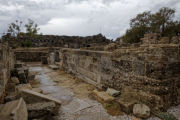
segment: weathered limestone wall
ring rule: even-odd
[[[5,89],[7,83],[10,78],[10,72],[12,68],[13,70],[14,64],[14,54],[10,48],[9,48],[7,44],[0,44],[0,102],[4,101],[3,100]]]
[[[177,99],[177,90],[180,85],[180,56],[179,58],[180,53],[178,44],[166,44],[162,45],[154,44],[149,45],[141,45],[140,47],[124,48],[118,49],[113,52],[92,51],[84,50],[66,49],[62,49],[60,53],[61,65],[60,67],[74,74],[92,84],[96,85],[96,86],[105,88],[110,87],[115,89],[120,90],[131,87],[132,92],[137,90],[138,95],[136,96],[140,97],[147,102],[164,108],[168,107],[172,104],[176,103]],[[140,96],[139,93],[143,93]]]
[[[54,47],[55,48],[43,47],[45,48],[41,47],[43,48],[23,48],[15,49],[14,52],[16,57],[16,61],[17,60],[24,62],[41,62],[41,58],[44,56],[47,56],[48,57],[51,52],[59,51],[60,48],[56,47],[58,48]]]
[[[85,50],[66,49],[65,49],[62,49],[60,53],[60,58],[61,62],[62,62],[60,67],[63,68],[69,72],[72,73],[76,74],[79,77],[94,85],[99,86],[101,81],[101,65],[102,59],[110,59],[110,55],[109,57],[107,56],[111,54],[109,53],[111,52],[100,52]]]

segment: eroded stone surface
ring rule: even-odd
[[[27,111],[26,104],[22,98],[20,100],[16,100],[16,101],[9,102],[3,105],[0,105],[0,119],[5,120],[28,120],[28,115]]]
[[[29,104],[27,106],[28,114],[28,118],[31,119],[35,118],[35,119],[44,117],[48,117],[48,119],[51,119],[51,116],[57,115],[59,111],[59,107],[56,106],[55,102],[39,102],[41,103],[37,103]]]
[[[106,90],[106,94],[107,93],[112,96],[115,97],[119,95],[120,95],[120,91],[114,90],[116,89],[109,88]]]
[[[114,97],[110,96],[108,93],[104,92],[105,91],[100,92],[96,90],[94,90],[93,93],[97,98],[99,100],[101,100],[105,102],[110,102],[114,100]]]
[[[133,114],[138,117],[141,118],[148,118],[150,115],[150,109],[147,105],[143,104],[135,104],[133,107]]]

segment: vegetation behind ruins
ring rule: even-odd
[[[158,12],[154,13],[153,13],[150,11],[146,11],[137,15],[135,18],[131,19],[130,23],[130,27],[122,37],[118,38],[123,40],[123,42],[128,43],[136,43],[140,42],[140,38],[141,38],[145,35],[143,34],[152,33],[158,33],[162,36],[171,37],[180,35],[180,22],[179,20],[175,20],[175,10],[170,8],[164,7],[165,8],[161,8]]]

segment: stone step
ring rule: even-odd
[[[0,119],[3,120],[28,120],[28,115],[27,111],[26,104],[23,99],[24,98],[20,98],[20,99],[15,101],[9,102],[5,104],[0,105]]]
[[[54,65],[49,65],[50,68],[54,70],[58,70],[60,68],[58,66]]]

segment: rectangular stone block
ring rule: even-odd
[[[51,119],[52,115],[53,115],[53,116],[58,114],[59,110],[59,106],[58,108],[54,102],[39,102],[41,103],[37,103],[29,104],[27,106],[28,114],[28,118],[31,119],[35,119],[40,118],[38,119],[45,118]]]
[[[52,101],[56,103],[57,105],[61,105],[61,101],[58,100],[52,97],[46,95],[40,94],[42,93],[35,92],[32,90],[24,89],[21,91],[21,95],[27,104],[37,103],[42,102],[52,102]]]
[[[18,100],[6,103],[7,104],[0,105],[0,119],[3,120],[28,120],[28,115],[27,111],[26,104],[22,98],[19,99],[21,100]]]

